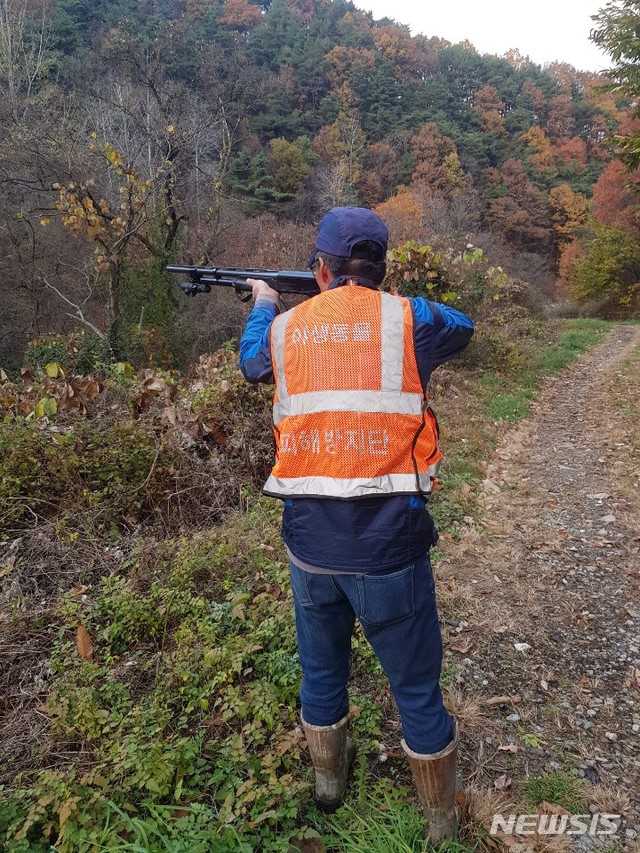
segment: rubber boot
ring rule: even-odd
[[[326,813],[332,813],[343,803],[349,769],[355,756],[355,746],[347,734],[349,715],[345,715],[341,720],[330,726],[315,726],[302,722],[315,772],[316,803],[319,809]]]
[[[402,747],[407,755],[413,778],[428,826],[425,833],[432,845],[438,845],[443,841],[454,836],[457,826],[455,810],[456,792],[456,769],[458,746],[458,736],[457,727],[454,721],[454,736],[449,745],[439,752],[432,754],[421,754],[413,752],[402,739]]]

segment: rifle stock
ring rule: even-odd
[[[176,265],[168,265],[165,269],[169,272],[188,276],[188,280],[181,282],[181,288],[187,296],[194,296],[200,293],[210,293],[213,286],[232,287],[238,292],[251,291],[251,286],[247,282],[248,278],[263,279],[277,292],[309,296],[315,295],[320,292],[312,272],[296,271],[280,271],[259,269],[217,268],[212,268]]]

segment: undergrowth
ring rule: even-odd
[[[34,375],[29,388],[14,381],[3,399],[4,421],[0,429],[0,504],[6,544],[0,543],[1,637],[8,651],[0,682],[3,739],[0,743],[0,847],[8,853],[92,853],[96,851],[274,851],[317,850],[358,851],[424,851],[421,814],[407,788],[408,772],[398,759],[379,760],[385,716],[383,672],[360,633],[354,637],[353,731],[360,753],[346,805],[331,818],[319,815],[312,804],[312,774],[298,721],[297,696],[300,678],[286,559],[278,537],[279,505],[255,495],[271,450],[267,426],[254,443],[256,422],[268,424],[268,393],[244,388],[229,350],[202,362],[187,384],[158,374],[112,380],[92,401],[94,421],[83,420],[78,412],[37,414],[42,392],[64,400],[63,377]],[[521,346],[502,353],[497,366],[469,372],[447,370],[436,376],[435,403],[442,421],[447,463],[432,506],[443,534],[454,536],[484,475],[484,462],[505,423],[525,414],[538,382],[600,339],[605,324],[573,320],[553,344],[533,335]],[[453,852],[470,848],[456,842],[446,848]],[[115,417],[118,405],[128,417]]]

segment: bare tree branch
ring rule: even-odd
[[[52,290],[66,303],[76,310],[75,314],[66,313],[71,318],[77,320],[94,332],[101,340],[106,340],[106,335],[93,324],[85,318],[82,310],[79,305],[73,302],[67,297],[57,288],[53,285],[43,276],[42,280],[46,287]]]

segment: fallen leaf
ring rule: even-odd
[[[487,834],[483,839],[483,844],[489,848],[493,850],[497,851],[497,853],[502,853],[502,848],[496,839],[490,835]],[[486,827],[488,833],[489,828],[490,827]]]
[[[462,654],[467,654],[475,646],[474,642],[471,638],[460,637],[452,640],[447,644],[450,648]]]
[[[172,426],[176,426],[177,422],[177,411],[175,407],[164,407],[162,414],[163,419],[167,420]]]
[[[494,786],[496,790],[504,790],[512,786],[512,779],[505,774],[503,775],[494,780]]]
[[[494,696],[486,700],[485,699],[485,704],[490,705],[506,704],[510,704],[517,703],[521,701],[521,696],[517,694],[513,695],[504,695]]]
[[[569,815],[572,813],[559,805],[550,803],[547,801],[542,801],[538,806],[538,812],[543,813],[565,815]]]
[[[90,636],[84,626],[78,624],[76,635],[76,644],[79,655],[86,660],[93,660],[93,645]]]
[[[498,751],[501,751],[513,753],[518,753],[518,746],[515,744],[505,744],[507,745],[502,745],[498,747]]]

